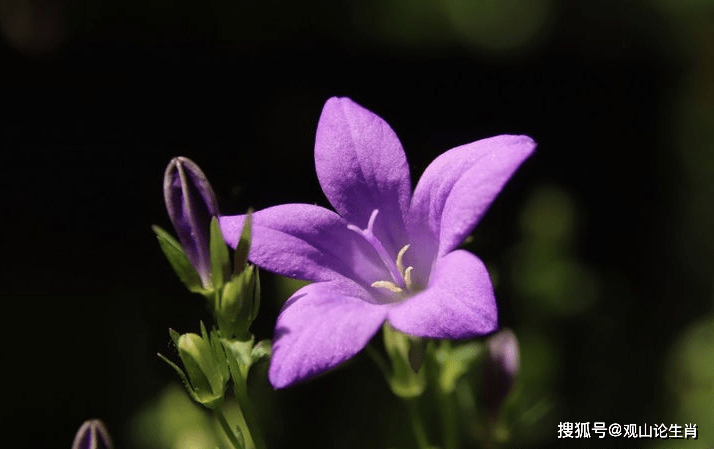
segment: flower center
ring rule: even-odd
[[[394,293],[401,293],[405,290],[411,291],[413,285],[411,275],[413,268],[412,266],[404,267],[403,258],[410,245],[406,245],[399,250],[396,261],[390,257],[388,252],[380,240],[373,234],[373,226],[379,211],[376,208],[372,213],[369,219],[367,229],[362,229],[352,224],[348,224],[347,228],[363,237],[375,250],[392,277],[392,281],[386,280],[382,280],[371,283],[371,286],[377,288],[384,288]]]

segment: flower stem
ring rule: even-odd
[[[247,394],[236,394],[236,398],[238,401],[246,426],[246,432],[249,438],[251,438],[255,449],[266,449],[266,445],[262,437],[262,433],[260,429],[254,408],[251,401]]]
[[[220,408],[215,408],[214,412],[226,436],[230,442],[234,449],[244,449],[244,445],[239,441],[234,431],[226,420],[225,416]]]
[[[407,407],[408,412],[417,446],[420,449],[430,449],[431,447],[428,441],[425,429],[417,408],[417,399],[405,399],[404,401]]]
[[[456,423],[456,416],[452,399],[453,395],[439,387],[437,393],[442,423],[442,432],[444,449],[458,449],[459,445],[458,436],[458,429]]]

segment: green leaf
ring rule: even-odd
[[[226,352],[226,356],[236,391],[236,394],[244,394],[246,386],[247,376],[253,361],[252,352],[254,341],[253,336],[248,340],[244,341],[224,339],[220,339]]]
[[[242,271],[246,265],[250,248],[252,220],[252,209],[249,209],[244,223],[239,241],[236,247],[236,250],[234,256],[234,271],[236,275]]]
[[[214,354],[214,359],[221,374],[222,378],[227,379],[229,378],[229,370],[225,350],[220,340],[219,334],[215,329],[210,332],[210,339],[209,339],[212,350]]]
[[[259,274],[259,270],[256,265],[255,270],[254,283],[253,298],[253,302],[252,311],[250,319],[251,323],[254,321],[258,314],[260,306],[261,298],[261,291]]]
[[[178,341],[180,337],[180,334],[176,331],[172,329],[169,329],[169,333],[172,340],[175,346],[178,347]]]
[[[208,341],[208,334],[204,323],[202,322],[204,321],[200,321],[200,327],[201,335],[202,339]]]
[[[178,350],[187,376],[190,380],[193,389],[202,405],[212,409],[219,405],[222,401],[228,379],[227,373],[219,364],[223,360],[216,360],[216,355],[209,339],[192,333],[188,333],[180,336]],[[202,334],[206,335],[205,326],[201,325]]]
[[[203,288],[199,274],[188,259],[180,243],[164,230],[158,226],[154,225],[152,229],[156,235],[161,248],[173,269],[179,278],[189,291],[196,293],[204,293],[205,289]]]
[[[252,300],[254,289],[254,266],[248,265],[244,271],[237,275],[233,275],[231,279],[226,283],[221,293],[221,302],[219,306],[216,310],[216,316],[219,328],[223,336],[227,338],[231,338],[235,337],[241,340],[248,339],[248,331],[252,321]]]
[[[211,278],[214,289],[220,291],[230,275],[230,262],[228,249],[221,232],[218,219],[213,216],[210,227],[210,240],[211,274]]]
[[[170,360],[158,352],[157,355],[177,372],[183,383],[186,390],[189,395],[195,402],[200,403],[200,399],[191,385],[186,375],[183,370]]]

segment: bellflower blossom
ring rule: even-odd
[[[474,142],[445,152],[428,166],[412,194],[409,169],[403,148],[392,128],[381,118],[346,98],[330,98],[325,105],[318,124],[315,147],[315,164],[320,185],[336,212],[311,204],[285,204],[255,212],[252,217],[252,241],[249,259],[258,266],[284,276],[312,281],[289,298],[277,319],[269,377],[273,387],[282,388],[330,369],[360,352],[386,321],[405,334],[430,338],[461,339],[487,334],[497,329],[497,311],[492,284],[484,264],[473,254],[456,248],[471,232],[508,179],[536,147],[528,136],[502,135]],[[226,242],[235,248],[246,216],[221,216],[220,223]]]

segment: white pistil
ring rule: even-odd
[[[373,234],[373,229],[376,218],[379,211],[375,208],[368,221],[367,229],[362,229],[352,224],[347,225],[348,229],[362,236],[375,250],[392,277],[393,281],[380,280],[372,283],[371,286],[377,288],[384,288],[394,293],[401,293],[405,290],[412,290],[412,280],[411,275],[413,268],[412,266],[404,267],[403,258],[410,245],[408,244],[401,248],[397,254],[396,263],[390,258],[386,249],[378,238]]]

